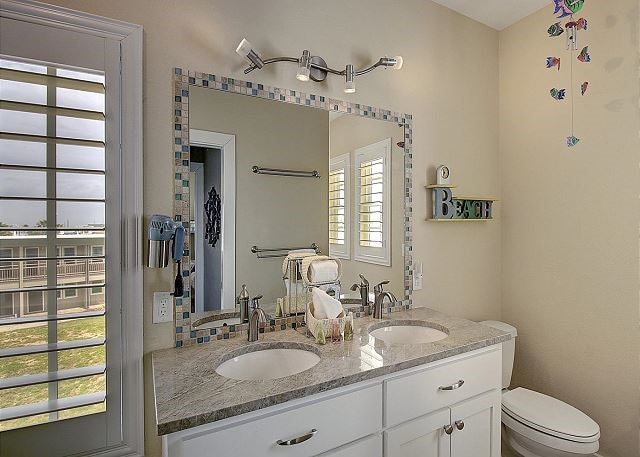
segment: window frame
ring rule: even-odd
[[[112,123],[112,133],[119,132],[119,144],[113,145],[120,158],[120,171],[106,185],[113,190],[117,183],[119,195],[106,195],[113,200],[119,215],[119,222],[112,228],[121,235],[106,250],[107,255],[113,253],[121,262],[113,262],[105,274],[118,279],[120,286],[116,298],[121,310],[106,315],[113,332],[108,337],[119,342],[119,351],[108,351],[107,360],[121,380],[118,391],[108,390],[120,412],[117,421],[109,422],[106,439],[107,447],[86,453],[103,457],[140,456],[144,454],[144,425],[142,356],[143,352],[142,277],[142,147],[143,119],[142,110],[143,58],[143,30],[141,26],[30,0],[4,0],[0,6],[0,20],[10,20],[23,30],[37,28],[41,30],[77,32],[104,40],[108,74],[119,75],[118,83],[113,85],[112,90],[119,101],[117,120]],[[0,453],[9,452],[18,443],[29,442],[41,450],[40,454],[64,453],[67,445],[73,441],[65,440],[34,442],[34,427],[4,433],[18,432],[14,435],[0,438]],[[54,57],[42,46],[23,41],[20,56],[39,60],[62,62],[74,54],[70,48],[58,48]]]
[[[342,245],[331,243],[329,240],[329,255],[338,258],[347,260],[351,259],[351,192],[351,152],[330,158],[329,174],[336,170],[344,169],[344,190],[345,194],[344,205],[344,215],[345,219],[344,226],[344,244]]]
[[[352,231],[354,242],[352,246],[354,260],[361,262],[384,266],[391,266],[391,210],[392,201],[390,197],[392,183],[391,168],[392,138],[387,138],[380,141],[353,151],[352,173],[353,179],[353,195],[354,203],[352,213],[353,226]],[[361,193],[360,174],[360,167],[363,162],[379,159],[383,158],[383,208],[382,217],[383,247],[368,247],[360,245],[360,198]]]

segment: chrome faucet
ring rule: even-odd
[[[259,337],[259,326],[260,322],[266,322],[266,317],[264,311],[260,308],[259,304],[259,300],[264,296],[258,295],[252,299],[252,309],[249,316],[248,341],[253,342],[258,341]]]
[[[364,308],[368,305],[369,295],[369,282],[362,274],[358,274],[361,280],[360,284],[353,284],[350,289],[353,291],[360,290],[361,300],[361,304]]]
[[[394,305],[398,302],[396,298],[391,292],[383,291],[383,286],[390,282],[386,280],[378,284],[374,288],[374,297],[375,295],[373,310],[373,317],[376,319],[382,319],[383,309],[383,305],[385,298],[388,298],[391,304]]]

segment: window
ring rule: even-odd
[[[345,154],[330,159],[329,182],[329,252],[331,256],[346,259],[350,259],[350,196],[350,154]]]
[[[390,220],[390,199],[391,175],[390,171],[391,159],[391,139],[389,138],[380,142],[358,149],[354,153],[354,182],[356,186],[356,199],[357,203],[354,207],[354,218],[356,222],[354,229],[354,259],[359,261],[389,266],[391,265]]]
[[[0,188],[0,228],[0,249],[8,242],[7,237],[38,236],[47,275],[42,280],[48,315],[26,315],[20,308],[27,293],[11,292],[1,283],[0,296],[13,294],[17,317],[0,320],[0,351],[0,384],[17,386],[0,391],[0,455],[39,455],[57,457],[69,455],[143,455],[142,310],[136,303],[142,303],[141,229],[142,205],[142,27],[35,2],[0,2],[0,60],[0,99],[7,98],[0,105],[0,187],[10,175],[13,183],[23,184],[27,176],[39,176],[34,187],[14,186],[22,192],[7,195]],[[104,244],[106,267],[112,271],[105,282],[104,269],[78,278],[88,288],[107,282],[102,296],[91,297],[95,307],[84,308],[88,300],[68,300],[83,305],[65,309],[56,298],[57,290],[76,280],[77,270],[62,268],[55,247],[67,245]],[[5,81],[38,86],[13,94],[3,90]],[[33,332],[33,339],[6,338],[12,331]],[[29,375],[29,385],[24,385],[22,375]],[[30,354],[35,347],[47,353]],[[78,295],[90,297],[87,288]],[[14,251],[14,263],[22,255]],[[10,430],[30,425],[28,429]],[[72,276],[63,280],[62,273]]]
[[[40,312],[44,311],[44,293],[41,291],[35,291],[26,293],[27,299],[27,307],[28,313],[33,313]]]
[[[0,364],[0,380],[9,385],[0,396],[0,432],[36,424],[102,412],[106,410],[105,300],[90,309],[88,289],[104,288],[104,273],[99,283],[88,281],[88,259],[62,259],[77,256],[78,248],[70,242],[105,237],[106,174],[105,161],[105,94],[104,75],[0,58],[0,211],[2,226],[16,231],[3,231],[0,240],[3,256],[13,256],[13,252],[21,252],[12,264],[19,272],[16,283],[0,280],[1,313],[15,318],[0,321],[4,325],[13,325],[0,333],[0,358],[18,363]],[[69,298],[72,308],[61,304]],[[21,305],[13,299],[21,296]]]

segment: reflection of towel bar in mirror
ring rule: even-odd
[[[319,178],[321,177],[320,173],[316,170],[310,171],[290,170],[284,169],[268,168],[253,166],[252,169],[253,173],[258,174],[263,174],[281,176],[302,177],[315,178]]]
[[[316,243],[312,243],[310,246],[300,247],[274,248],[259,248],[255,245],[251,247],[251,252],[255,254],[258,259],[270,258],[281,257],[286,257],[289,251],[297,250],[302,249],[312,249],[316,251],[316,255],[320,253],[319,247]],[[263,253],[270,253],[272,254],[260,255]]]

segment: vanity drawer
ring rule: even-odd
[[[385,425],[389,427],[423,415],[493,389],[500,389],[502,380],[502,358],[500,349],[484,353],[447,364],[412,373],[402,377],[385,381]],[[441,387],[448,387],[452,390],[442,390]],[[458,384],[462,379],[463,385]]]
[[[270,456],[302,457],[316,455],[334,449],[363,437],[380,432],[382,428],[382,384],[373,386],[309,404],[221,430],[208,432],[195,433],[182,438],[180,457],[200,457],[225,455],[225,457]],[[299,444],[277,445],[278,440],[290,440],[302,437],[308,438]],[[311,434],[312,429],[317,431]]]
[[[381,434],[378,434],[362,439],[356,442],[342,447],[336,450],[330,451],[320,456],[321,457],[383,457],[383,440]]]

